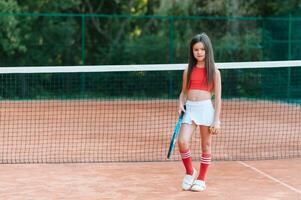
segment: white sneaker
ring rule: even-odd
[[[198,192],[203,191],[207,188],[206,187],[205,181],[199,180],[195,180],[192,185],[191,190],[194,191]]]
[[[197,175],[197,173],[196,169],[193,168],[193,173],[192,175],[188,175],[186,174],[183,180],[182,185],[182,189],[186,191],[191,189],[191,185],[192,186]]]

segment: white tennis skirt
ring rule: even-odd
[[[215,110],[214,109],[212,102],[209,98],[208,100],[198,101],[187,101],[186,104],[186,111],[183,117],[182,123],[191,124],[192,124],[193,121],[196,125],[200,125],[209,126],[213,123]]]

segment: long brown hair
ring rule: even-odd
[[[215,66],[214,55],[211,41],[207,34],[206,33],[203,33],[195,35],[192,39],[191,39],[189,48],[188,65],[187,79],[186,85],[187,89],[189,88],[191,73],[192,73],[192,69],[196,66],[197,62],[197,61],[193,54],[193,48],[194,44],[199,43],[197,42],[202,42],[204,46],[205,50],[205,66],[207,73],[207,77],[208,85],[211,86],[213,85],[213,78],[215,71],[216,67]]]

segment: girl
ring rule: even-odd
[[[189,62],[188,67],[184,70],[183,77],[182,90],[179,99],[179,112],[185,111],[179,135],[178,143],[181,156],[186,172],[182,185],[182,190],[202,191],[206,189],[205,178],[206,173],[211,160],[211,138],[213,134],[218,134],[220,127],[221,97],[221,78],[219,70],[215,67],[212,45],[208,36],[204,32],[193,37],[190,43],[189,56]],[[200,127],[201,145],[202,152],[200,164],[200,171],[198,175],[196,169],[193,168],[189,146],[191,135],[198,126]],[[215,96],[215,104],[214,109],[211,100],[213,92]],[[186,110],[184,110],[184,105],[186,105]]]

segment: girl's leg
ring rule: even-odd
[[[200,171],[199,175],[197,179],[200,180],[204,181],[207,173],[207,171],[211,161],[211,141],[212,137],[209,131],[209,127],[205,126],[200,126],[201,144],[202,152],[200,166]]]
[[[196,125],[194,124],[191,125],[187,124],[182,124],[180,131],[178,140],[179,150],[181,154],[182,160],[186,170],[186,174],[182,182],[182,189],[185,190],[190,190],[193,183],[197,175],[197,173],[195,169],[193,168],[192,161],[190,153],[189,145],[191,136],[195,129]]]
[[[178,139],[178,143],[179,149],[184,166],[186,170],[186,174],[188,175],[192,175],[193,173],[193,168],[190,150],[189,146],[191,137],[196,127],[196,125],[194,124],[182,124],[181,127]]]

